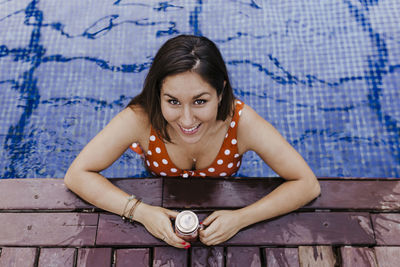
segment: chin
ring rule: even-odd
[[[191,144],[193,144],[198,143],[201,139],[201,135],[197,135],[197,134],[192,136],[188,136],[183,134],[180,134],[181,139],[186,143]]]

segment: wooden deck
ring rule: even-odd
[[[189,250],[172,248],[147,233],[143,226],[122,221],[120,217],[95,208],[78,198],[65,187],[62,179],[18,179],[0,180],[0,266],[175,266],[363,266],[399,266],[400,258],[400,179],[320,179],[322,192],[320,197],[300,210],[278,218],[256,224],[243,230],[227,242],[215,247],[208,247],[195,242]],[[283,180],[276,178],[216,179],[135,178],[131,179],[111,179],[114,183],[128,192],[141,196],[144,202],[178,210],[193,209],[203,218],[216,209],[231,209],[241,207],[257,200],[280,184]]]

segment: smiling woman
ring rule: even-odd
[[[173,231],[170,219],[176,217],[178,212],[142,203],[140,199],[123,191],[109,182],[99,172],[107,168],[123,154],[128,147],[142,154],[147,167],[155,176],[179,176],[186,178],[193,176],[224,177],[233,175],[240,168],[242,155],[247,151],[254,151],[280,176],[287,180],[272,192],[249,206],[236,210],[214,212],[202,222],[206,228],[200,231],[200,240],[207,245],[216,245],[229,239],[244,227],[294,210],[306,204],[320,193],[320,188],[315,176],[304,160],[277,131],[274,127],[257,114],[253,109],[234,97],[224,61],[216,45],[205,37],[181,35],[167,41],[157,53],[145,81],[142,92],[97,135],[85,147],[71,165],[65,177],[65,183],[70,189],[89,202],[103,209],[120,215],[124,218],[142,223],[151,234],[173,246],[180,248],[187,248],[191,245],[179,237]]]

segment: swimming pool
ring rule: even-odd
[[[397,0],[329,1],[310,0],[272,1],[250,0],[233,1],[136,1],[132,0],[96,1],[48,1],[0,0],[0,178],[27,177],[63,177],[69,165],[86,143],[141,90],[142,83],[157,49],[169,38],[182,33],[204,35],[216,42],[226,61],[236,96],[251,106],[262,116],[274,125],[307,161],[318,177],[400,177],[400,26],[400,4]],[[146,172],[139,157],[129,150],[103,174],[109,177],[145,176]],[[276,176],[273,172],[253,153],[246,153],[239,176]]]

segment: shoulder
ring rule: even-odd
[[[260,146],[260,142],[263,143],[268,142],[269,138],[273,136],[280,135],[273,126],[256,112],[253,108],[245,104],[244,104],[238,124],[238,131],[237,135],[238,137],[239,153],[243,153],[249,150],[255,150]]]
[[[129,106],[117,114],[114,118],[115,122],[118,126],[119,130],[125,131],[130,134],[135,141],[139,141],[147,135],[148,135],[150,128],[150,124],[148,116],[146,112],[141,107],[137,106]]]

